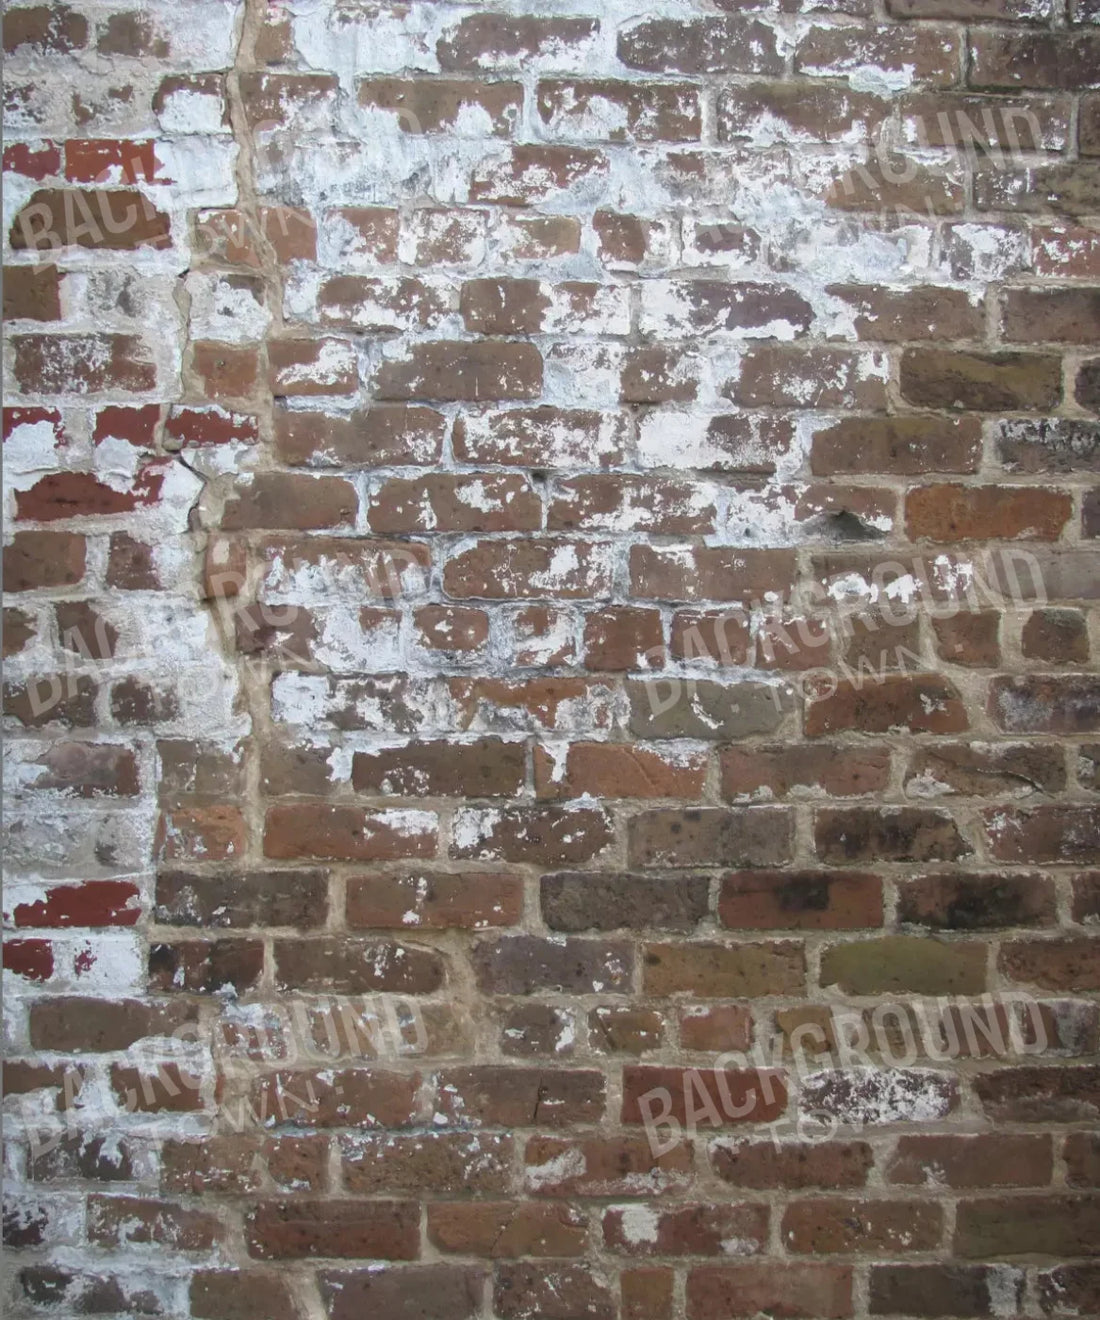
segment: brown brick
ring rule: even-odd
[[[974,1266],[938,1263],[918,1265],[872,1265],[870,1277],[870,1310],[873,1315],[908,1314],[927,1317],[943,1315],[994,1316],[1005,1305],[1017,1307],[1022,1306],[1025,1281],[1023,1271],[1010,1271],[992,1266]]]
[[[904,1135],[900,1137],[894,1154],[886,1168],[886,1180],[893,1184],[966,1188],[998,1186],[1044,1186],[1050,1183],[1053,1167],[1050,1136],[983,1133],[972,1135]]]
[[[440,988],[445,976],[442,956],[434,951],[388,941],[374,941],[326,936],[300,939],[276,940],[274,946],[276,982],[280,989],[297,989],[319,993],[364,994],[379,991],[410,994],[429,993]]]
[[[728,1317],[753,1317],[763,1311],[797,1320],[839,1320],[852,1315],[852,1273],[850,1267],[792,1263],[779,1270],[772,1261],[767,1263],[697,1267],[690,1271],[687,1282],[687,1313],[691,1320],[724,1320]]]
[[[995,412],[1004,411],[1043,411],[1057,407],[1062,395],[1060,361],[1054,356],[1018,352],[970,353],[934,348],[908,348],[902,355],[900,373],[901,392],[908,402],[921,407]]]
[[[833,930],[880,926],[883,920],[881,881],[875,875],[840,871],[748,871],[723,876],[718,901],[719,922],[731,929]]]
[[[70,189],[48,188],[35,191],[14,218],[9,235],[10,246],[15,251],[53,249],[55,245],[101,250],[130,251],[145,247],[163,249],[171,244],[171,223],[168,215],[157,210],[142,192],[131,189]]]
[[[535,1202],[437,1202],[429,1205],[427,1213],[427,1232],[429,1240],[441,1251],[497,1259],[523,1256],[564,1257],[584,1254],[587,1237],[587,1221],[583,1214],[571,1207]]]
[[[844,993],[860,995],[881,994],[888,992],[931,995],[952,994],[978,994],[986,989],[986,948],[980,942],[948,943],[927,937],[890,936],[885,938],[832,945],[822,952],[820,977],[823,988],[836,984]]]
[[[1084,1196],[1032,1196],[964,1201],[958,1205],[954,1249],[962,1257],[999,1259],[1035,1255],[1073,1256],[1093,1253],[1100,1228],[1100,1198]]]
[[[897,915],[899,922],[945,930],[988,930],[1004,927],[1053,925],[1056,919],[1055,897],[1052,881],[1035,872],[1019,874],[995,873],[947,873],[922,876],[899,882]]]
[[[1072,515],[1072,498],[1065,492],[1020,489],[1013,487],[944,485],[921,487],[910,492],[906,499],[906,526],[910,538],[948,542],[1021,538],[1047,540],[1057,540]]]
[[[190,1278],[190,1303],[192,1315],[198,1320],[245,1320],[258,1309],[270,1320],[299,1320],[299,1311],[288,1280],[278,1275],[256,1270],[197,1270]]]
[[[5,320],[24,319],[44,322],[61,320],[60,288],[61,278],[57,267],[53,265],[13,266],[3,268],[3,315]]]
[[[808,705],[805,716],[806,736],[815,737],[850,730],[858,730],[865,733],[886,733],[892,730],[906,729],[914,733],[948,733],[964,731],[968,726],[966,711],[953,683],[937,674],[890,676],[872,683],[843,680]]]
[[[794,942],[727,944],[712,942],[682,942],[678,944],[646,944],[642,956],[645,993],[661,996],[684,992],[707,998],[753,998],[766,995],[799,994],[805,986],[805,960],[802,946]]]
[[[889,418],[862,417],[841,419],[815,432],[811,454],[811,467],[815,475],[828,476],[852,473],[874,472],[916,475],[975,471],[980,461],[981,441],[980,427],[974,417],[940,418],[898,416]]]
[[[1094,32],[1022,33],[980,31],[972,35],[969,78],[970,86],[993,89],[1061,89],[1074,90],[1097,82],[1096,71],[1100,58],[1100,42]]]
[[[247,1215],[245,1227],[246,1244],[250,1255],[260,1259],[296,1259],[316,1256],[414,1260],[419,1254],[419,1207],[413,1202],[383,1201],[305,1201],[262,1202]]]
[[[605,1247],[621,1253],[668,1256],[702,1256],[727,1254],[730,1241],[736,1241],[738,1255],[756,1254],[764,1250],[768,1228],[768,1208],[762,1204],[691,1204],[669,1209],[656,1209],[649,1232],[640,1240],[632,1230],[631,1218],[632,1208],[610,1207],[603,1214],[603,1236]]]
[[[526,995],[548,991],[567,994],[622,993],[630,990],[633,973],[633,949],[624,942],[608,942],[595,940],[547,938],[531,935],[516,935],[480,943],[474,950],[471,959],[478,986],[484,994],[515,994]]]
[[[798,746],[756,746],[750,750],[733,746],[721,749],[722,794],[730,801],[757,800],[762,798],[815,796],[832,797],[861,796],[885,789],[889,777],[890,757],[886,748],[850,748],[836,745]]]
[[[434,856],[437,840],[434,818],[429,813],[395,810],[370,811],[350,806],[316,804],[288,804],[271,807],[267,812],[264,839],[265,856],[279,859],[312,858],[359,861]]]
[[[961,835],[955,822],[946,812],[928,808],[855,807],[849,808],[822,809],[816,813],[814,828],[816,852],[823,861],[836,864],[861,860],[890,861],[954,861],[972,851]]]
[[[460,1125],[517,1127],[566,1126],[576,1123],[595,1123],[603,1116],[605,1097],[605,1078],[600,1071],[527,1068],[483,1065],[442,1069],[438,1076],[439,1094],[436,1106],[449,1123]]]
[[[1091,806],[1052,804],[1031,809],[986,809],[983,815],[990,840],[991,855],[999,861],[1016,862],[1089,862],[1095,860],[1096,850],[1100,845],[1100,810]]]
[[[753,867],[781,864],[789,859],[792,846],[792,819],[789,811],[781,808],[715,808],[675,809],[669,808],[636,813],[628,823],[628,853],[632,864],[650,867],[740,866]]]
[[[570,932],[624,928],[691,930],[705,914],[708,904],[708,883],[704,877],[684,876],[660,877],[647,874],[572,872],[542,876],[540,886],[542,916],[549,929]]]
[[[506,136],[515,128],[521,107],[522,89],[518,83],[480,82],[435,78],[375,78],[361,80],[358,85],[359,104],[368,108],[394,112],[403,133],[419,134],[454,131],[463,114],[480,112],[488,117],[493,135]]]
[[[349,926],[357,928],[445,929],[456,927],[479,928],[518,925],[522,914],[522,884],[517,876],[507,874],[475,873],[450,874],[430,871],[416,871],[406,875],[381,875],[371,874],[349,877],[347,883],[347,919]]]
[[[525,780],[526,752],[522,743],[507,743],[497,739],[485,739],[478,742],[459,745],[446,741],[413,743],[404,747],[371,752],[355,752],[352,765],[352,783],[356,793],[389,797],[454,796],[475,798],[484,797],[515,796],[523,787]]]
[[[873,1162],[872,1148],[865,1142],[824,1142],[815,1144],[771,1143],[721,1138],[711,1144],[710,1157],[713,1169],[720,1178],[736,1186],[761,1190],[775,1188],[798,1190],[813,1188],[855,1188],[864,1186]]]

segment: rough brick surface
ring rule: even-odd
[[[642,10],[607,0],[140,0],[10,0],[5,9],[4,413],[5,1099],[4,1314],[227,1320],[845,1320],[1099,1315],[1100,918],[1100,6],[1082,0],[686,0]]]

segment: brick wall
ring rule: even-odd
[[[8,6],[4,231],[6,558],[6,1312],[14,1316],[157,1316],[220,1320],[722,1320],[726,1317],[1081,1316],[1100,1314],[1100,1061],[1100,617],[1100,11],[1095,0],[694,0],[644,10],[612,0],[504,0],[479,9],[429,0],[151,0],[133,9],[80,0]]]

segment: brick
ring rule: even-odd
[[[61,54],[84,48],[88,37],[88,22],[86,16],[66,5],[16,6],[7,17],[4,27],[4,53],[13,54],[26,45],[39,54]]]
[[[266,856],[279,859],[316,858],[339,860],[373,860],[433,856],[436,850],[436,823],[433,814],[412,810],[368,811],[357,807],[314,804],[286,804],[269,808],[265,822],[264,851]]]
[[[999,727],[1009,732],[1085,733],[1095,729],[1100,721],[1100,687],[1087,676],[1065,675],[1004,676],[995,677],[990,684],[989,708],[992,718]]]
[[[344,1181],[350,1192],[362,1194],[439,1192],[499,1193],[507,1190],[511,1145],[509,1137],[487,1134],[431,1132],[417,1135],[352,1135],[341,1139],[340,1146]]]
[[[310,412],[277,411],[275,427],[276,444],[280,457],[290,465],[371,467],[397,461],[410,464],[428,464],[439,458],[444,429],[444,419],[432,409],[418,405],[379,404],[346,416],[332,416]]]
[[[443,984],[445,963],[437,952],[389,941],[374,941],[346,938],[314,937],[306,939],[275,940],[275,980],[280,988],[340,994],[363,994],[375,991],[391,991],[395,993],[431,993]]]
[[[1088,806],[1054,804],[1032,809],[1016,809],[986,810],[983,814],[990,841],[991,855],[999,861],[1018,862],[1087,862],[1093,859],[1093,851],[1100,840],[1100,813]]]
[[[757,746],[750,751],[733,746],[721,749],[721,793],[729,801],[746,801],[770,798],[816,796],[829,797],[861,796],[886,788],[891,760],[885,748],[854,749],[831,744],[809,747]]]
[[[676,72],[695,75],[714,72],[778,74],[782,66],[781,58],[777,53],[774,32],[757,20],[737,15],[680,20],[657,18],[644,20],[619,32],[618,57],[626,67],[652,73]]]
[[[1009,487],[945,485],[919,487],[906,496],[906,526],[911,539],[929,539],[940,542],[1021,538],[1047,540],[1058,539],[1073,513],[1071,499],[1067,493],[1051,491],[1024,491]]]
[[[908,402],[922,407],[992,412],[1005,411],[1043,411],[1056,407],[1061,399],[1060,361],[1052,356],[1019,352],[975,353],[929,348],[908,348],[901,355],[900,391]]]
[[[506,137],[515,127],[521,109],[522,93],[519,84],[500,82],[479,82],[436,78],[423,79],[375,78],[361,80],[358,85],[359,105],[371,109],[392,112],[403,132],[414,134],[454,132],[467,115],[480,124],[482,115],[488,120],[490,133]]]
[[[748,407],[811,409],[837,408],[871,412],[884,412],[886,404],[885,377],[886,363],[881,353],[828,347],[765,344],[750,346],[743,356],[739,379],[724,390],[739,404]]]
[[[943,1230],[941,1206],[911,1201],[875,1201],[861,1204],[852,1200],[801,1200],[786,1207],[780,1232],[788,1249],[796,1253],[824,1254],[862,1252],[894,1252],[930,1250],[939,1245]]]
[[[642,956],[644,986],[647,993],[661,996],[686,991],[704,998],[754,997],[764,995],[798,994],[805,982],[805,961],[802,945],[792,942],[739,944],[702,943],[650,944],[644,946]]]
[[[114,1247],[139,1244],[184,1251],[208,1250],[221,1240],[223,1232],[221,1223],[214,1215],[200,1210],[186,1209],[169,1202],[144,1200],[131,1196],[92,1195],[88,1200],[87,1234],[90,1242],[99,1246]]]
[[[457,551],[444,566],[443,587],[450,596],[461,599],[543,598],[566,599],[604,598],[611,593],[611,565],[609,547],[606,543],[579,542],[553,538],[529,538],[523,541],[478,541],[471,548]]]
[[[259,1259],[297,1259],[318,1256],[402,1260],[415,1259],[419,1253],[419,1209],[415,1202],[375,1201],[365,1202],[292,1200],[260,1203],[246,1216],[245,1235],[248,1253]]]
[[[749,871],[723,876],[718,900],[718,919],[729,929],[830,930],[880,926],[883,919],[881,884],[876,876],[855,872],[801,871]]]
[[[559,51],[565,51],[567,60],[579,57],[600,28],[598,19],[584,17],[484,14],[467,15],[440,39],[436,48],[441,68],[448,70],[468,70],[486,68],[521,67],[529,61],[552,56]]]
[[[950,663],[969,667],[992,668],[1000,664],[999,633],[1001,618],[999,613],[992,611],[980,611],[973,613],[958,614],[950,618],[932,620],[936,651],[940,658]]]
[[[816,813],[814,829],[816,850],[820,859],[831,864],[866,860],[887,861],[954,861],[972,852],[951,816],[943,811],[927,808],[870,808],[855,807],[822,809]]]
[[[548,1320],[567,1320],[574,1315],[583,1315],[594,1320],[613,1320],[616,1308],[610,1286],[602,1275],[583,1265],[568,1265],[549,1268],[533,1263],[522,1262],[497,1268],[493,1293],[493,1307],[502,1320],[512,1320],[537,1315]]]
[[[591,185],[608,174],[609,167],[606,157],[600,152],[589,148],[537,144],[512,146],[504,156],[484,159],[474,170],[470,188],[470,201],[517,207],[544,203],[567,196],[577,188]],[[530,394],[502,395],[496,397],[531,397]]]
[[[684,547],[666,548],[640,545],[632,548],[630,556],[631,589],[637,596],[654,599],[694,601],[709,600],[749,601],[770,592],[783,593],[790,590],[794,574],[793,552],[778,550],[729,550],[722,547]]]
[[[869,33],[857,26],[843,27],[812,26],[800,40],[795,56],[795,66],[798,71],[821,77],[842,77],[861,67],[870,64],[886,72],[912,71],[910,76],[916,83],[939,87],[949,86],[956,81],[960,51],[958,40],[951,28],[923,25],[894,31],[881,27]]]
[[[642,1267],[625,1270],[620,1275],[621,1312],[623,1320],[665,1320],[672,1315],[674,1276],[670,1269],[658,1266],[649,1268]]]
[[[586,1243],[587,1223],[583,1214],[571,1207],[535,1202],[438,1202],[430,1205],[427,1214],[428,1239],[441,1251],[501,1260],[522,1256],[549,1257],[568,1257],[582,1254]]]
[[[703,877],[662,877],[640,874],[614,873],[564,872],[541,877],[540,896],[543,918],[550,929],[568,932],[622,928],[691,930],[705,914],[708,904],[708,884]]]
[[[663,638],[660,614],[656,609],[612,606],[586,614],[584,628],[584,666],[594,671],[624,671],[644,668],[661,650]]]
[[[1054,892],[1050,880],[1035,872],[1019,874],[995,872],[963,874],[932,874],[905,880],[899,885],[897,914],[899,922],[943,930],[987,930],[1005,927],[1053,925],[1056,917]]]
[[[148,957],[149,979],[152,987],[161,991],[180,990],[196,993],[216,993],[228,985],[238,993],[250,988],[259,980],[263,965],[263,945],[261,941],[239,938],[226,938],[212,941],[184,940],[151,944]]]
[[[539,1196],[570,1196],[624,1197],[656,1195],[685,1185],[691,1172],[691,1149],[683,1143],[675,1144],[658,1154],[654,1153],[645,1138],[632,1136],[571,1138],[535,1135],[526,1144],[526,1187],[529,1193]]]
[[[697,90],[691,85],[625,82],[608,79],[594,80],[545,80],[538,83],[536,107],[539,116],[549,133],[575,139],[641,142],[656,141],[699,141],[702,132],[701,109]]]
[[[65,532],[19,531],[5,548],[4,561],[4,589],[10,593],[77,585],[82,580],[85,569],[85,538],[81,534]]]
[[[134,335],[112,333],[72,335],[14,335],[11,340],[14,350],[14,377],[24,393],[64,393],[87,395],[108,392],[139,393],[155,388],[157,367],[148,360],[148,346]]]
[[[474,949],[471,960],[478,986],[483,993],[528,995],[547,991],[572,994],[623,993],[630,989],[633,970],[633,951],[627,943],[577,939],[569,940],[520,935],[481,943]]]
[[[577,1035],[577,1017],[575,1011],[538,1003],[528,1003],[509,1008],[502,1014],[500,1033],[500,1049],[504,1055],[516,1058],[548,1057],[555,1058],[571,1058],[574,1054]]]
[[[267,1127],[282,1124],[324,1128],[349,1126],[399,1128],[412,1125],[416,1117],[416,1094],[422,1078],[416,1073],[401,1073],[370,1069],[330,1069],[323,1072],[287,1069],[251,1078],[248,1111]]]
[[[324,872],[303,870],[204,874],[200,872],[168,869],[158,872],[156,887],[156,917],[163,924],[182,926],[223,927],[290,926],[301,929],[324,924],[327,901],[327,878]]]
[[[802,1145],[786,1142],[778,1146],[769,1143],[721,1138],[710,1144],[710,1159],[715,1173],[723,1180],[738,1187],[757,1189],[780,1188],[792,1190],[815,1188],[856,1188],[864,1186],[873,1161],[872,1149],[866,1142],[828,1142]]]
[[[839,1320],[852,1314],[852,1275],[850,1267],[792,1263],[779,1270],[771,1263],[696,1267],[689,1272],[687,1283],[687,1314],[691,1320],[720,1320],[724,1317],[751,1317],[764,1310],[796,1319]]]
[[[1018,1256],[1070,1256],[1090,1254],[1095,1251],[1097,1219],[1100,1214],[1100,1199],[1086,1196],[1031,1196],[1004,1199],[990,1198],[959,1202],[953,1250],[965,1258],[1012,1258]]]
[[[855,729],[871,733],[883,733],[902,728],[914,733],[950,733],[965,730],[968,725],[966,711],[953,683],[936,675],[889,676],[873,685],[842,679],[834,689],[808,705],[805,715],[805,732],[810,738]]]
[[[998,961],[1000,972],[1008,979],[1056,990],[1087,990],[1100,984],[1100,947],[1094,939],[1074,938],[1045,941],[1011,941],[1002,945]]]
[[[886,1179],[890,1184],[924,1186],[928,1185],[962,1189],[996,1186],[1045,1186],[1050,1182],[1054,1166],[1049,1136],[985,1133],[976,1135],[902,1136],[886,1169]]]
[[[735,1242],[737,1255],[757,1254],[764,1249],[768,1227],[768,1207],[758,1204],[734,1204],[714,1205],[696,1204],[654,1211],[644,1236],[633,1231],[638,1218],[636,1206],[610,1207],[603,1214],[604,1245],[613,1251],[642,1255],[679,1256],[701,1256],[730,1254],[730,1242]]]
[[[590,1048],[601,1054],[625,1054],[639,1056],[660,1049],[665,1037],[663,1018],[657,1010],[637,1009],[626,1006],[603,1006],[590,1011],[588,1018]]]
[[[1084,288],[1068,289],[1012,289],[1005,292],[1002,308],[1002,333],[1007,342],[1031,342],[1041,341],[1090,345],[1095,343],[1100,331],[1100,290]]]
[[[318,1283],[329,1320],[349,1320],[373,1310],[376,1314],[418,1316],[425,1320],[473,1320],[478,1313],[484,1285],[483,1274],[475,1266],[432,1264],[391,1269],[372,1267],[359,1271],[340,1271],[325,1269],[318,1272]]]
[[[5,320],[22,319],[44,322],[61,320],[61,278],[57,267],[52,265],[32,266],[5,266],[3,272],[3,313]]]
[[[439,1098],[436,1106],[447,1122],[459,1125],[516,1127],[565,1126],[576,1123],[595,1123],[603,1116],[605,1098],[605,1081],[602,1072],[591,1070],[544,1069],[484,1065],[471,1067],[442,1069],[438,1075]]]
[[[911,796],[933,793],[940,796],[949,794],[1026,796],[1034,792],[1058,793],[1064,789],[1066,781],[1064,761],[1059,748],[1031,743],[957,743],[943,742],[929,745],[911,754],[905,777],[906,789]]]
[[[811,467],[815,475],[830,476],[852,473],[875,472],[915,475],[976,471],[980,460],[980,428],[974,417],[936,418],[899,416],[890,418],[844,418],[815,433],[811,455]]]
[[[836,985],[847,994],[881,994],[889,991],[930,995],[949,994],[977,994],[986,989],[986,949],[979,942],[947,943],[925,937],[890,936],[880,939],[832,945],[822,952],[820,976],[822,987]]]
[[[887,115],[887,102],[874,94],[803,82],[776,82],[752,82],[720,92],[718,103],[718,132],[721,141],[751,140],[761,135],[792,143],[849,141],[854,137],[869,140]]]
[[[872,1314],[909,1314],[924,1316],[948,1314],[978,1316],[995,1315],[998,1308],[1006,1304],[1018,1307],[1022,1304],[1025,1281],[1023,1272],[990,1266],[929,1264],[916,1266],[893,1265],[872,1266],[870,1278],[870,1308]]]
[[[277,1275],[257,1270],[197,1270],[192,1276],[190,1286],[190,1303],[192,1314],[198,1320],[244,1320],[252,1309],[259,1307],[270,1320],[298,1320],[299,1313],[289,1282]]]
[[[424,399],[431,401],[450,401],[535,398],[540,393],[542,384],[542,359],[535,346],[524,343],[454,343],[435,341],[417,345],[406,362],[390,361],[384,364],[379,378],[378,397],[384,400]]]
[[[594,742],[570,744],[562,762],[560,754],[555,757],[538,748],[535,757],[535,783],[537,796],[544,798],[574,798],[588,794],[602,798],[677,798],[691,800],[701,798],[706,771],[706,759],[699,755],[669,755],[648,746]]]
[[[463,809],[453,823],[451,855],[458,858],[538,863],[550,866],[577,864],[598,856],[613,841],[610,820],[602,808],[541,806],[491,809],[484,811]]]
[[[1100,81],[1096,75],[1098,43],[1096,34],[1085,32],[1059,33],[1007,33],[983,31],[974,34],[971,42],[969,81],[972,86],[995,89],[1077,89]]]
[[[682,810],[669,808],[640,812],[631,818],[628,825],[628,854],[632,864],[648,867],[740,866],[745,867],[777,865],[788,860],[791,852],[791,815],[782,808],[703,808]]]
[[[1044,1315],[1065,1313],[1064,1308],[1080,1311],[1095,1307],[1100,1296],[1100,1264],[1086,1263],[1066,1265],[1043,1271],[1038,1275],[1040,1305]]]
[[[418,871],[405,876],[364,875],[350,877],[347,886],[347,922],[355,928],[417,928],[437,929],[517,925],[522,913],[522,889],[517,877],[490,873],[449,874],[429,871]]]
[[[9,234],[9,242],[13,251],[53,251],[59,247],[76,246],[90,250],[133,251],[145,247],[164,249],[171,244],[171,221],[168,215],[156,209],[144,194],[136,189],[46,188],[35,191],[15,216]]]

